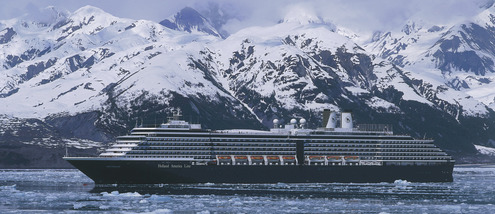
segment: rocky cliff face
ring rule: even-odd
[[[163,122],[172,108],[181,107],[187,120],[202,123],[204,127],[214,129],[247,128],[265,129],[272,126],[272,119],[278,119],[285,123],[292,118],[306,118],[312,128],[320,126],[322,109],[352,109],[357,124],[376,123],[392,124],[395,132],[409,134],[418,138],[434,138],[439,146],[452,153],[463,155],[476,153],[473,144],[489,145],[495,138],[495,115],[491,106],[462,88],[462,81],[458,84],[425,74],[447,74],[450,68],[469,68],[467,73],[477,78],[492,73],[488,58],[479,57],[481,63],[464,63],[449,57],[447,53],[457,54],[461,46],[454,37],[446,33],[455,31],[439,27],[424,32],[439,34],[438,41],[425,54],[422,61],[415,55],[408,55],[421,36],[417,26],[410,26],[403,31],[407,38],[395,39],[393,33],[377,34],[373,43],[363,46],[338,33],[337,27],[313,17],[309,21],[296,17],[288,18],[276,25],[244,29],[224,39],[208,24],[208,20],[192,9],[186,8],[163,26],[149,21],[138,21],[114,17],[95,7],[84,7],[72,13],[60,13],[55,10],[50,22],[33,21],[22,17],[14,21],[0,22],[0,47],[5,51],[0,57],[3,69],[0,73],[0,103],[2,107],[1,151],[5,156],[1,163],[18,163],[17,167],[27,167],[35,163],[28,156],[39,148],[47,154],[60,155],[67,144],[70,152],[81,153],[82,149],[95,148],[112,141],[114,137],[128,132],[136,123],[155,124]],[[436,67],[425,69],[423,61],[432,62]],[[20,153],[28,146],[28,154]],[[485,34],[494,34],[486,29]]]

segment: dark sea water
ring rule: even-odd
[[[259,185],[231,184],[162,185],[147,188],[143,187],[122,189],[112,187],[96,189],[91,180],[77,170],[0,170],[0,213],[88,213],[92,212],[113,213],[280,213],[495,213],[495,165],[482,165],[480,166],[459,166],[454,168],[454,183],[413,183],[399,180],[393,183],[353,184],[334,183],[328,184],[313,183],[309,184],[263,184]]]

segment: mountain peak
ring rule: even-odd
[[[218,37],[223,38],[223,36],[219,33],[217,29],[213,27],[209,20],[203,16],[198,12],[194,9],[190,7],[185,7],[180,11],[172,17],[164,20],[159,23],[168,28],[175,30],[185,31],[190,33],[194,31],[202,32]]]
[[[61,10],[60,9],[53,6],[48,6],[48,7],[37,9],[39,8],[32,8],[29,14],[25,15],[22,19],[26,21],[31,21],[38,24],[47,25],[58,22],[59,21],[65,19],[69,16],[70,12]]]
[[[107,13],[101,9],[100,8],[89,5],[85,5],[87,6],[84,6],[75,11],[74,14],[98,14]]]
[[[325,23],[322,18],[308,10],[306,10],[302,8],[295,8],[291,10],[290,10],[284,18],[282,22],[287,23],[308,24],[314,23],[321,24]]]

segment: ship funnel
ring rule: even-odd
[[[322,126],[324,129],[327,125],[331,111],[330,109],[324,109],[323,112],[323,117]]]
[[[336,128],[337,124],[337,116],[336,112],[330,112],[327,123],[325,127],[326,128]]]
[[[341,128],[351,129],[353,128],[352,113],[350,112],[342,112],[341,115]]]

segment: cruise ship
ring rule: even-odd
[[[307,129],[305,119],[291,119],[289,124],[281,125],[277,119],[273,120],[274,127],[268,131],[256,130],[215,130],[203,129],[200,124],[192,124],[182,120],[180,110],[176,110],[168,122],[155,127],[136,127],[127,135],[117,137],[116,141],[97,157],[64,157],[64,159],[80,170],[97,184],[162,184],[185,183],[306,183],[351,182],[393,182],[400,179],[415,182],[453,182],[452,172],[455,161],[429,139],[415,139],[410,136],[393,134],[391,126],[387,125],[368,124],[353,126],[352,112],[336,112],[325,109],[323,113],[322,127],[315,129]]]

